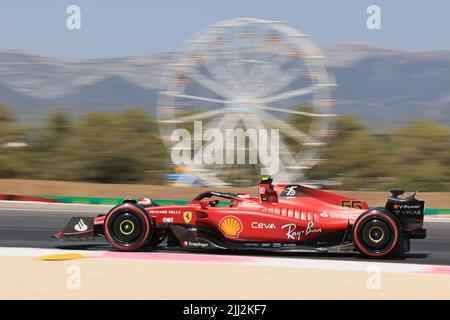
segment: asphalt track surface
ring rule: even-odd
[[[61,230],[72,216],[95,216],[100,213],[106,213],[110,206],[71,205],[36,203],[17,203],[0,201],[0,247],[58,248],[63,249],[90,250],[111,250],[106,241],[100,238],[89,242],[81,241],[61,242],[56,239],[51,238],[51,235]],[[423,240],[411,240],[411,252],[407,254],[405,258],[393,260],[385,260],[400,263],[428,264],[441,265],[450,265],[450,222],[436,222],[426,221],[425,226],[427,230],[427,238]],[[361,261],[365,260],[357,255],[344,254],[276,253],[232,251],[228,253],[248,255],[265,255],[273,257],[291,257],[340,260],[353,261]],[[228,254],[224,251],[206,251],[212,254]]]

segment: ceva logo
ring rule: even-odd
[[[275,229],[276,227],[274,223],[268,223],[252,222],[251,227],[254,229]]]

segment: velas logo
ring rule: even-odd
[[[183,218],[186,224],[189,224],[192,219],[192,212],[187,212],[189,211],[183,213]]]
[[[224,217],[223,217],[219,224],[219,227],[222,233],[226,236],[232,238],[238,238],[243,229],[243,227],[242,223],[240,219],[234,216],[226,216]]]

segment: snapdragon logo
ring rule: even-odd
[[[256,165],[258,164],[262,166],[261,175],[274,175],[278,173],[279,167],[279,129],[257,129],[248,128],[245,130],[241,128],[220,130],[216,128],[209,128],[203,132],[202,121],[194,121],[194,134],[192,138],[191,132],[186,129],[180,128],[173,131],[171,135],[171,141],[175,143],[171,153],[172,162],[177,165],[190,165],[194,164],[219,165],[242,165],[247,164]],[[248,149],[246,146],[246,141],[248,141]],[[195,152],[193,156],[193,149]]]

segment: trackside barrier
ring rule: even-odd
[[[41,197],[29,196],[9,195],[0,194],[0,200],[13,201],[29,201],[44,202],[55,203],[60,202],[50,197]]]

